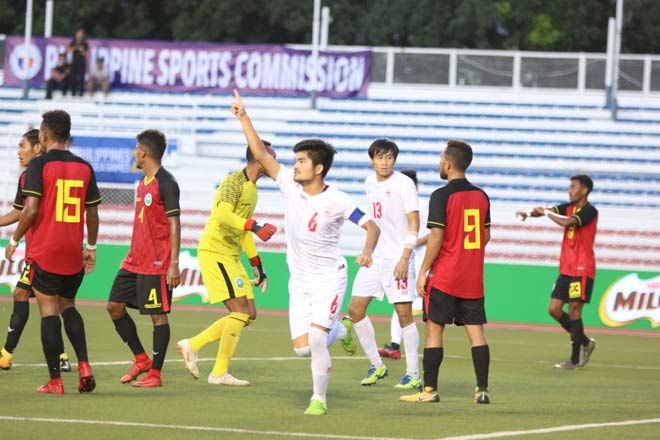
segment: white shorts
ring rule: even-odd
[[[382,300],[384,294],[387,294],[388,301],[392,304],[404,302],[412,302],[416,300],[417,296],[415,286],[416,281],[414,264],[413,260],[409,260],[408,277],[406,280],[395,280],[394,273],[394,269],[399,260],[388,260],[376,259],[370,268],[362,267],[358,270],[352,289],[352,296],[359,297],[371,297]]]
[[[330,329],[339,316],[347,286],[347,270],[344,263],[337,271],[329,274],[320,275],[313,279],[303,279],[292,276],[289,280],[289,321],[292,340],[309,332],[312,323],[325,328]]]

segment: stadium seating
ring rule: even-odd
[[[606,266],[654,270],[660,267],[660,234],[656,225],[660,206],[660,98],[636,94],[622,97],[617,122],[613,122],[603,105],[603,94],[577,95],[532,92],[506,93],[496,90],[441,89],[430,91],[411,88],[390,89],[372,86],[369,99],[346,100],[319,98],[317,109],[309,109],[309,99],[245,96],[246,105],[261,136],[274,144],[281,162],[292,164],[292,146],[302,138],[319,137],[331,142],[339,150],[329,180],[362,201],[363,181],[370,169],[366,148],[377,137],[390,137],[402,148],[397,167],[417,168],[422,199],[442,184],[437,171],[439,154],[447,139],[460,138],[472,143],[476,156],[468,176],[490,194],[493,213],[493,240],[487,254],[490,261],[556,264],[562,232],[545,220],[517,223],[513,212],[539,205],[552,205],[567,199],[568,178],[575,173],[589,173],[595,180],[595,190],[590,199],[601,211],[597,253]],[[56,97],[55,102],[33,98],[42,92],[33,90],[31,99],[21,100],[19,90],[0,87],[0,153],[4,159],[14,160],[16,140],[28,125],[37,126],[43,111],[60,107],[72,113],[74,136],[101,135],[131,137],[145,128],[158,128],[178,141],[178,151],[166,161],[180,181],[185,218],[183,232],[183,245],[194,246],[204,223],[216,184],[229,172],[242,166],[246,140],[228,109],[232,96],[128,93],[115,92],[105,99]],[[110,220],[102,232],[104,241],[128,241],[132,206],[108,200],[102,218]],[[280,200],[272,181],[263,178],[259,212],[275,222],[283,221]],[[12,200],[18,168],[12,165],[0,171],[5,205]],[[355,252],[361,230],[348,227],[344,242],[347,252]],[[280,235],[267,248],[283,249],[284,238]],[[114,187],[103,189],[112,198]],[[131,190],[120,186],[116,191]]]

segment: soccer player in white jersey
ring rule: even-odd
[[[372,210],[372,215],[381,230],[381,235],[373,255],[374,265],[360,268],[354,281],[349,311],[355,332],[371,365],[360,385],[366,386],[373,385],[388,375],[388,369],[383,363],[378,351],[373,325],[366,313],[368,306],[374,297],[381,301],[386,293],[389,302],[393,304],[401,326],[406,358],[406,374],[394,387],[401,389],[421,389],[422,383],[419,377],[419,334],[413,318],[412,305],[417,296],[415,289],[414,248],[416,244],[419,227],[419,204],[415,186],[411,178],[393,170],[400,148],[390,139],[378,139],[372,143],[368,150],[374,170],[365,180],[367,198]]]
[[[426,227],[428,216],[428,201],[424,202],[418,196],[419,202],[419,207],[420,229],[416,245],[414,249],[414,260],[415,274],[419,273],[424,257],[430,233],[430,229]],[[391,319],[391,336],[390,343],[383,345],[378,351],[381,357],[388,357],[394,359],[400,359],[401,356],[400,347],[402,339],[402,331],[396,311],[393,312]],[[413,182],[419,195],[419,187],[417,175],[417,170],[410,168],[401,170],[401,173],[408,176]],[[423,297],[417,296],[412,305],[413,315],[422,314],[423,310]]]
[[[283,166],[269,154],[251,123],[239,94],[236,90],[231,111],[240,121],[250,149],[265,171],[274,180],[286,197],[285,221],[287,248],[287,262],[290,273],[289,286],[289,320],[294,351],[301,357],[311,357],[313,392],[309,405],[305,411],[306,415],[324,415],[327,411],[326,394],[331,366],[331,361],[328,346],[338,339],[342,339],[342,347],[350,354],[354,354],[356,348],[351,333],[351,324],[349,320],[338,321],[347,283],[347,272],[346,261],[340,253],[339,246],[340,233],[344,220],[349,220],[367,231],[364,247],[355,262],[360,266],[367,267],[372,264],[372,254],[381,231],[370,217],[358,209],[357,205],[347,194],[324,182],[325,177],[331,166],[336,150],[329,144],[319,139],[304,140],[295,145],[293,150],[295,159],[293,170]]]

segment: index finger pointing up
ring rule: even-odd
[[[241,100],[240,94],[239,93],[237,89],[233,89],[234,95],[237,100]]]

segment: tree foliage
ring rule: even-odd
[[[606,49],[607,19],[615,14],[615,0],[415,0],[323,0],[323,4],[331,8],[330,44],[417,47],[457,47],[470,48],[601,52]],[[312,0],[86,0],[55,0],[53,35],[72,35],[76,27],[85,27],[91,36],[107,38],[178,40],[246,43],[307,43],[311,41]],[[622,51],[626,53],[660,53],[660,14],[651,12],[657,10],[658,0],[625,0]],[[0,34],[23,34],[24,28],[25,0],[0,0]],[[34,35],[43,34],[45,9],[45,0],[34,0]]]

